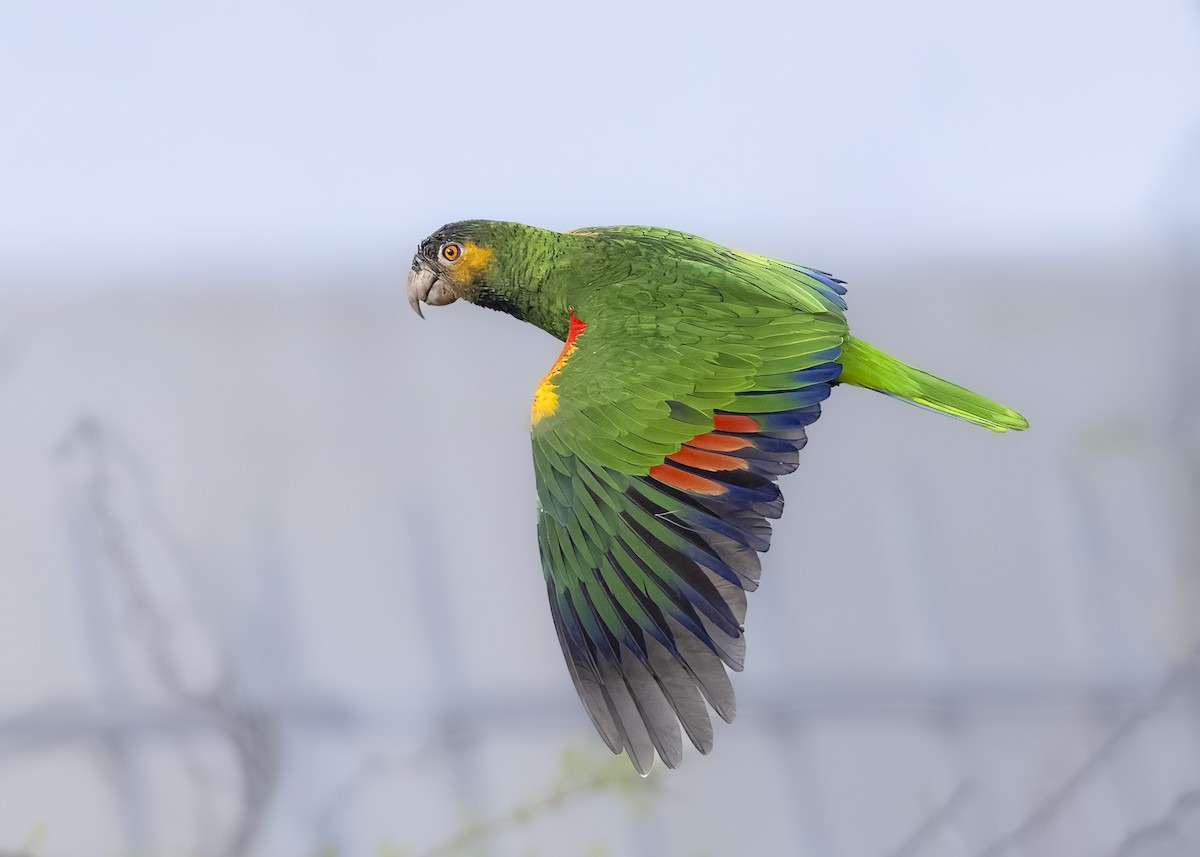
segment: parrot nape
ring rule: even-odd
[[[566,344],[533,395],[531,432],[538,503],[538,542],[553,620],[575,688],[596,728],[614,754],[624,751],[643,776],[657,756],[670,768],[682,761],[681,727],[701,754],[711,750],[714,735],[706,703],[728,723],[735,716],[735,698],[726,669],[743,669],[746,594],[759,584],[760,560],[784,505],[776,477],[796,469],[806,430],[837,383],[870,388],[999,432],[1028,428],[1022,415],[958,386],[910,367],[848,333],[844,283],[818,270],[738,251],[674,230],[632,226],[589,228],[561,233],[513,223],[476,220],[448,224],[420,243],[406,287],[412,309],[463,299],[534,324]]]

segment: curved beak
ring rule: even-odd
[[[426,267],[416,260],[407,280],[407,295],[409,304],[419,316],[424,317],[420,305],[421,301],[430,306],[441,306],[449,304],[458,299],[458,295],[447,281],[440,279],[437,272]]]

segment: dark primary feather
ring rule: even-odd
[[[733,690],[723,667],[741,671],[745,653],[743,629],[747,591],[757,588],[761,569],[758,553],[770,547],[769,518],[782,514],[782,499],[774,483],[777,473],[740,470],[717,472],[668,463],[662,465],[683,473],[700,474],[726,488],[721,496],[700,495],[672,484],[673,474],[662,474],[663,480],[608,471],[581,476],[587,500],[575,504],[576,526],[560,527],[543,511],[539,527],[552,612],[574,683],[598,731],[615,752],[626,751],[641,773],[649,769],[652,747],[667,766],[674,767],[682,759],[679,726],[702,753],[712,749],[712,729],[704,700],[728,722],[736,711]],[[755,432],[724,432],[719,435],[744,441],[742,460],[775,464],[779,472],[789,471],[806,439],[801,428],[786,440]],[[812,422],[819,406],[809,405],[802,421]],[[574,581],[559,580],[566,566],[575,569]]]

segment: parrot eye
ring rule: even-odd
[[[459,259],[462,253],[463,248],[460,244],[451,242],[444,245],[441,249],[440,254],[445,261],[453,262]]]

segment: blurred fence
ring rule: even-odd
[[[99,417],[77,418],[51,450],[65,556],[87,691],[30,709],[9,704],[0,724],[0,829],[27,837],[30,854],[358,854],[723,854],[727,841],[744,843],[748,853],[859,855],[1193,854],[1200,845],[1200,660],[1178,640],[1195,639],[1195,605],[1178,594],[1196,591],[1197,390],[1184,371],[1177,386],[1162,393],[1178,410],[1141,428],[1163,434],[1137,447],[1130,473],[1109,485],[1083,457],[1069,455],[1018,492],[1055,536],[1036,561],[1068,596],[1047,613],[1033,603],[1029,628],[1004,623],[981,636],[965,627],[947,581],[972,569],[948,558],[944,532],[960,527],[901,471],[871,488],[879,514],[862,525],[884,557],[872,584],[889,592],[882,612],[906,630],[900,669],[881,673],[793,672],[757,648],[739,685],[740,714],[735,727],[718,733],[718,753],[642,783],[625,768],[563,753],[576,746],[596,746],[557,662],[557,651],[531,669],[547,683],[515,690],[481,680],[467,641],[474,625],[512,622],[455,589],[478,573],[451,558],[457,520],[446,498],[424,504],[419,484],[399,484],[408,623],[423,643],[418,652],[392,648],[398,667],[373,679],[408,683],[411,659],[420,659],[425,680],[398,702],[339,692],[307,678],[296,653],[314,645],[297,606],[297,544],[269,520],[253,522],[251,542],[233,559],[199,551],[197,531],[159,493],[157,467],[118,430]],[[1179,614],[1155,628],[1139,627],[1122,600],[1135,586],[1162,586],[1161,573],[1125,567],[1156,536],[1132,522],[1123,533],[1105,507],[1105,495],[1161,491],[1178,521],[1168,527]],[[1012,645],[1038,623],[1078,625],[1083,669],[1064,669],[1058,655],[1009,671],[981,669],[964,648],[992,633]],[[737,828],[713,789],[760,791],[775,803]],[[766,564],[776,603],[752,602],[750,632],[789,599],[780,570],[795,558],[771,554]],[[32,638],[7,641],[21,652],[14,681],[59,669]],[[27,772],[65,753],[77,755],[93,784],[71,797],[76,780],[51,764],[40,780]],[[1176,281],[1182,313],[1194,311],[1193,274]],[[319,574],[355,576],[366,567],[333,559]],[[789,490],[792,517],[821,478]],[[35,812],[11,802],[26,785],[42,806]],[[1153,652],[1164,635],[1178,654],[1174,663]],[[536,600],[518,621],[540,622],[543,604]],[[978,559],[984,575],[1004,573],[1005,564]],[[826,562],[808,574],[830,578],[843,570]],[[1179,340],[1181,366],[1193,349],[1186,329]],[[1006,515],[985,526],[1011,528],[1020,522]],[[537,574],[519,554],[505,563]]]

